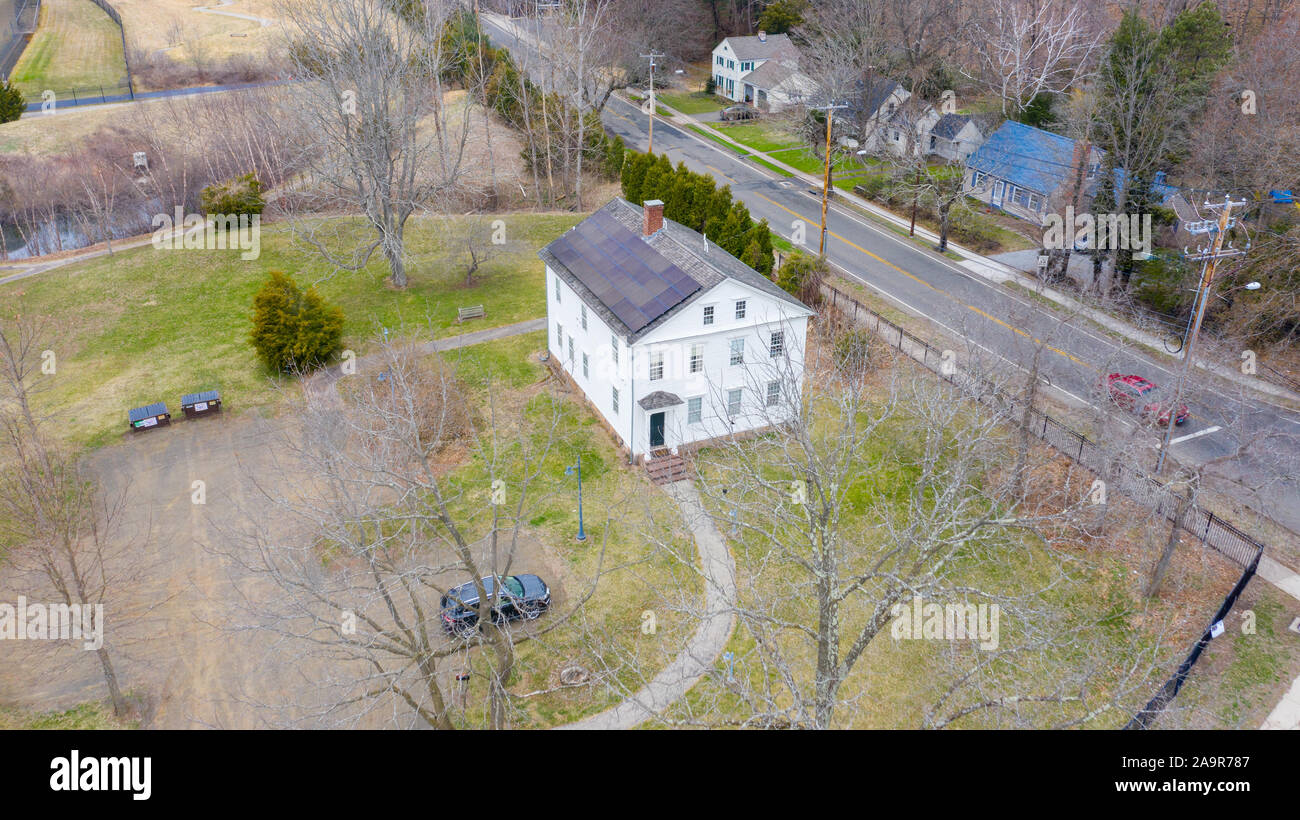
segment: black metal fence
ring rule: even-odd
[[[1086,436],[1037,408],[1030,408],[1030,431],[1058,451],[1097,474],[1120,478],[1119,485],[1130,496],[1173,521],[1181,499],[1153,478],[1128,465],[1112,463],[1101,446]],[[978,398],[995,401],[1018,417],[1024,411],[1019,397],[1011,396],[987,379],[963,374],[959,379],[941,372],[944,365],[943,350],[909,332],[832,286],[825,286],[832,306],[850,312],[856,323],[869,328],[892,346],[952,382],[963,381]],[[1187,506],[1181,521],[1183,529],[1244,568],[1252,564],[1263,545],[1214,513],[1193,503]]]
[[[40,6],[40,0],[0,0],[0,36],[3,40],[0,46],[0,78],[7,79],[30,40],[31,35],[35,32]]]
[[[46,110],[56,110],[83,105],[130,101],[135,98],[129,79],[123,78],[117,84],[69,89],[52,89],[29,93],[26,97],[26,111],[31,112]]]
[[[1222,518],[1166,489],[1152,476],[1108,458],[1099,444],[1037,408],[1029,408],[1029,430],[1059,452],[1098,475],[1106,476],[1120,492],[1147,506],[1243,568],[1241,576],[1202,635],[1171,678],[1158,691],[1148,704],[1130,720],[1125,729],[1146,729],[1178,693],[1211,637],[1211,628],[1224,619],[1257,570],[1265,545]],[[950,382],[967,388],[978,400],[995,402],[1013,418],[1023,417],[1024,408],[1020,399],[1009,395],[987,379],[966,374],[944,373],[944,352],[892,322],[831,285],[822,286],[833,307],[851,315],[855,324],[870,328],[874,334]]]
[[[1234,588],[1224,600],[1209,625],[1170,679],[1162,686],[1144,708],[1135,715],[1125,726],[1125,730],[1137,730],[1150,728],[1151,724],[1162,713],[1178,694],[1191,670],[1198,661],[1203,651],[1213,637],[1212,629],[1227,617],[1237,600],[1257,571],[1259,561],[1263,553],[1259,553],[1243,573]]]

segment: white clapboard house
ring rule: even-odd
[[[726,436],[767,428],[796,415],[800,406],[807,321],[813,311],[701,234],[663,217],[663,203],[651,200],[642,208],[618,197],[538,252],[546,264],[549,355],[573,380],[634,460],[671,455],[679,448]]]

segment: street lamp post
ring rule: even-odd
[[[571,476],[576,474],[578,487],[578,511],[579,521],[578,526],[577,541],[584,542],[587,537],[584,530],[582,492],[581,461],[581,456],[579,454],[574,465],[567,467],[565,473]]]
[[[1163,470],[1172,441],[1178,409],[1194,357],[1195,343],[1199,334],[1210,296],[1218,260],[1242,254],[1246,250],[1223,246],[1226,234],[1238,221],[1231,216],[1233,208],[1244,206],[1245,200],[1235,202],[1226,196],[1222,205],[1204,204],[1208,208],[1219,211],[1218,220],[1207,220],[1187,225],[1189,232],[1200,234],[1211,234],[1213,238],[1209,248],[1200,247],[1195,254],[1188,254],[1189,259],[1203,261],[1202,273],[1197,295],[1191,327],[1184,346],[1184,359],[1170,407],[1169,421],[1163,435],[1154,475],[1159,476]]]

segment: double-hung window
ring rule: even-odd
[[[694,397],[688,399],[688,415],[687,422],[690,424],[697,424],[701,422],[702,418],[702,397]]]
[[[727,412],[729,417],[734,417],[740,415],[743,392],[742,389],[733,389],[728,391],[727,406]]]
[[[780,403],[780,381],[771,381],[767,383],[766,402],[767,406],[774,406]]]
[[[702,372],[704,368],[704,344],[693,344],[690,351],[689,372],[693,374]]]
[[[784,352],[784,335],[783,331],[772,331],[770,338],[770,357],[775,358],[780,357]]]
[[[739,320],[746,318],[746,300],[737,300],[735,304],[735,318]]]
[[[662,380],[664,373],[664,352],[658,352],[650,353],[649,374],[650,380]]]
[[[730,342],[730,364],[734,366],[744,364],[744,338],[732,339]]]

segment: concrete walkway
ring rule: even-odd
[[[1260,729],[1283,729],[1300,730],[1300,677],[1298,677],[1261,726]],[[1300,602],[1300,575],[1264,555],[1260,562],[1257,574]]]
[[[723,538],[706,510],[692,481],[682,480],[666,486],[665,490],[677,503],[687,524],[694,536],[700,557],[701,571],[705,581],[705,618],[682,653],[642,689],[618,705],[596,715],[561,728],[599,730],[631,729],[662,712],[684,696],[717,662],[734,628],[736,593],[734,562]]]
[[[221,15],[245,20],[258,23],[262,27],[264,27],[275,24],[277,21],[248,14],[220,10],[220,7],[233,5],[234,0],[218,0],[217,7],[194,7],[194,11],[202,13],[207,13]]]

